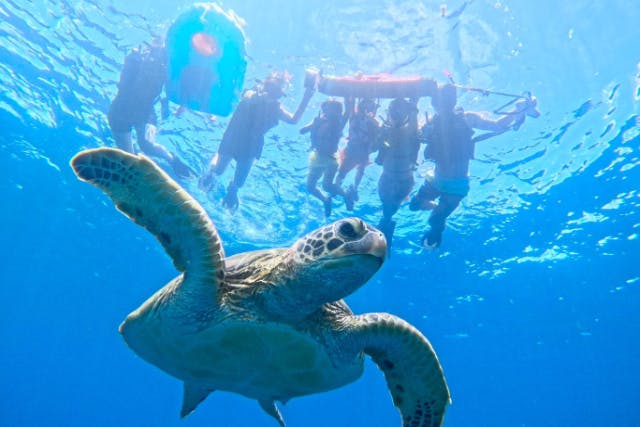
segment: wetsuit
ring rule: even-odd
[[[154,48],[149,51],[134,50],[125,59],[118,86],[118,92],[110,107],[108,114],[108,119],[111,129],[114,134],[130,132],[133,127],[137,130],[141,128],[143,136],[145,124],[157,125],[157,118],[154,109],[154,104],[159,98],[167,77],[167,60],[166,51],[162,48]]]
[[[435,168],[433,176],[428,176],[416,195],[412,200],[410,208],[414,210],[424,209],[429,203],[439,197],[439,203],[434,206],[429,219],[430,229],[426,236],[429,245],[439,246],[447,217],[456,209],[469,190],[469,179],[468,174],[470,161],[474,156],[473,130],[466,122],[464,112],[457,111],[446,114],[436,114],[430,123],[423,128],[423,138],[427,145],[424,152],[425,158],[435,161]]]
[[[233,158],[236,162],[236,167],[233,182],[233,186],[237,189],[244,185],[254,159],[260,158],[264,144],[264,135],[279,123],[280,103],[277,99],[270,98],[264,93],[254,90],[247,90],[232,116],[224,133],[218,151],[220,157],[214,171],[218,174],[222,173]]]

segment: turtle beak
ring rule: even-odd
[[[372,242],[370,253],[379,258],[382,262],[385,258],[387,253],[387,244],[386,239],[383,233],[377,230],[371,233],[374,236],[370,237]]]
[[[370,229],[368,233],[359,241],[360,245],[368,249],[362,252],[371,255],[379,259],[381,264],[384,260],[386,256],[387,252],[387,243],[383,233],[375,229]]]
[[[370,246],[368,253],[380,259],[382,264],[386,256],[388,248],[386,239],[384,233],[377,229],[371,226],[367,225],[367,229],[368,233],[364,236],[363,240],[366,240],[368,245]]]
[[[340,250],[343,255],[366,255],[371,256],[377,259],[381,265],[385,258],[387,251],[387,244],[384,235],[376,229],[370,228],[364,236],[358,240],[345,243]]]

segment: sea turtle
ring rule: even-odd
[[[257,400],[263,409],[284,427],[284,422],[275,402],[285,402],[291,398],[331,390],[355,381],[363,373],[364,355],[369,355],[384,373],[394,403],[401,413],[403,426],[422,427],[441,426],[450,397],[441,366],[428,340],[416,328],[401,319],[385,312],[354,315],[342,299],[367,282],[383,263],[387,244],[381,233],[358,218],[343,219],[307,234],[288,248],[260,250],[225,257],[219,234],[202,206],[147,157],[109,148],[81,151],[70,162],[78,177],[97,186],[111,198],[120,211],[155,235],[181,273],[125,318],[119,330],[129,347],[145,360],[185,383],[181,417],[188,416],[213,390],[226,390]]]

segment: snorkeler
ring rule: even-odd
[[[210,191],[213,184],[215,175],[221,175],[226,169],[232,160],[235,160],[235,175],[229,184],[223,202],[224,206],[231,210],[235,210],[238,206],[238,191],[244,184],[253,164],[254,160],[260,158],[264,143],[264,135],[281,121],[291,124],[297,124],[315,90],[314,85],[305,83],[305,93],[295,113],[291,114],[281,106],[280,99],[285,93],[285,86],[290,82],[287,74],[279,72],[271,72],[261,84],[254,88],[245,91],[225,130],[218,151],[210,162],[209,168],[200,180],[200,187],[205,191]]]
[[[377,227],[385,234],[389,249],[391,246],[396,223],[392,218],[399,209],[402,203],[408,196],[413,188],[414,182],[414,172],[421,141],[418,139],[417,99],[407,100],[403,98],[396,98],[389,103],[387,119],[382,128],[382,142],[376,160],[383,168],[378,184],[378,191],[382,206],[382,217]]]
[[[309,159],[309,168],[306,186],[309,193],[323,202],[325,217],[330,217],[332,208],[332,195],[339,195],[343,196],[347,205],[352,204],[347,195],[338,185],[334,184],[334,178],[338,169],[337,152],[343,129],[346,124],[353,104],[353,100],[346,101],[347,107],[343,114],[343,104],[336,100],[330,99],[322,102],[320,114],[309,124],[300,129],[301,134],[310,133],[312,150]],[[326,194],[317,187],[317,182],[323,176],[323,188]]]
[[[433,160],[435,167],[432,175],[427,175],[424,183],[410,201],[410,210],[432,210],[429,220],[430,228],[422,237],[422,246],[432,249],[440,246],[446,221],[469,191],[469,163],[474,157],[475,142],[500,134],[510,129],[517,130],[524,121],[526,116],[538,117],[540,113],[536,110],[537,100],[533,97],[524,98],[516,104],[513,110],[505,113],[503,117],[497,120],[491,120],[476,112],[466,112],[456,107],[457,99],[457,91],[455,85],[447,84],[440,88],[432,99],[435,115],[422,128],[422,140],[427,144],[424,153],[425,159]],[[473,138],[474,129],[489,130],[491,133]]]
[[[169,152],[166,148],[156,142],[157,124],[157,118],[154,106],[159,99],[167,77],[167,54],[162,39],[158,36],[146,49],[134,49],[125,59],[124,65],[120,75],[117,94],[110,106],[108,114],[108,121],[117,147],[128,152],[135,153],[130,130],[135,129],[137,142],[141,151],[150,156],[164,159],[170,164],[177,175],[181,177],[186,177],[192,174],[192,170],[174,154]],[[168,115],[168,100],[164,97],[161,101],[162,118],[166,119]]]
[[[357,105],[357,109],[350,114],[349,125],[349,133],[346,147],[340,152],[340,162],[335,184],[341,187],[346,176],[352,169],[356,168],[356,173],[353,184],[347,189],[347,210],[352,210],[354,202],[358,200],[358,189],[364,175],[364,170],[370,164],[369,155],[377,150],[379,144],[380,130],[380,125],[375,117],[378,106],[374,100],[369,98],[364,98],[359,101]]]

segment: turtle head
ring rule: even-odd
[[[351,265],[358,259],[366,259],[367,264],[375,265],[375,269],[369,274],[372,275],[382,264],[386,253],[387,245],[383,234],[379,231],[358,218],[346,218],[335,222],[312,232],[299,239],[291,248],[292,257],[295,263],[314,269],[316,268],[332,270],[344,268],[352,269]]]
[[[345,297],[367,282],[381,266],[386,255],[387,247],[384,235],[379,231],[358,218],[347,218],[335,222],[312,232],[301,238],[291,246],[287,255],[285,279],[279,288],[281,297],[279,301],[287,300],[296,311],[309,313],[325,303],[337,301]]]

